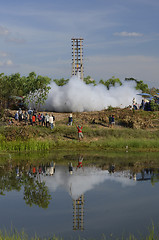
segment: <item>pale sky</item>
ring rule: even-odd
[[[9,74],[13,74],[19,72],[22,76],[27,75],[33,71],[38,75],[48,76],[52,79],[59,78],[71,78],[71,63],[72,59],[71,40],[72,37],[80,37],[84,38],[83,44],[84,58],[84,77],[89,75],[97,81],[101,79],[106,80],[114,76],[123,80],[127,77],[133,77],[138,80],[142,80],[150,86],[159,88],[159,29],[158,25],[159,21],[159,0],[83,0],[79,1],[67,0],[10,0],[1,1],[0,10],[0,73]]]

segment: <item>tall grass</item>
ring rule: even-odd
[[[51,237],[47,238],[42,238],[35,235],[35,236],[30,238],[24,231],[18,232],[15,230],[11,230],[11,232],[3,231],[5,232],[0,231],[0,240],[43,240],[41,239],[46,240],[62,240],[63,238],[58,237],[54,236],[50,238]]]
[[[127,149],[132,150],[145,150],[150,151],[148,150],[157,151],[159,150],[159,139],[130,139],[120,138],[110,137],[107,139],[103,139],[96,142],[92,141],[90,144],[92,148],[110,149],[114,149],[123,150]]]
[[[46,140],[30,139],[26,141],[19,140],[15,141],[4,141],[4,140],[0,142],[0,151],[13,151],[17,152],[34,151],[49,151],[55,149],[73,149],[102,150],[102,149],[107,150],[123,150],[127,149],[132,150],[156,151],[158,151],[159,149],[159,139],[130,139],[120,138],[110,137],[108,138],[103,138],[98,140],[83,141],[80,142],[76,140],[67,141],[63,139],[59,139],[55,141],[53,140]]]
[[[65,238],[58,237],[54,235],[54,236],[47,238],[42,238],[38,236],[34,235],[36,236],[30,238],[24,231],[22,231],[19,233],[15,230],[10,231],[12,232],[3,231],[5,232],[0,231],[0,240],[30,240],[28,239],[35,240],[64,240]],[[141,234],[137,237],[132,234],[131,234],[127,237],[122,236],[121,238],[116,238],[116,240],[151,240],[158,240],[159,238],[159,237],[158,233],[155,233],[155,230],[153,225],[149,230],[147,236],[142,236]],[[101,240],[107,240],[112,239],[112,236],[107,237],[103,235],[101,238]],[[91,238],[84,238],[78,237],[79,240],[88,240]],[[73,240],[73,237],[70,238]],[[95,240],[95,238],[93,239]]]

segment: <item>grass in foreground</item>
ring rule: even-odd
[[[65,238],[57,237],[55,235],[51,237],[46,238],[42,238],[38,236],[35,235],[34,237],[29,237],[24,231],[20,232],[20,233],[14,230],[14,231],[12,230],[11,232],[3,231],[5,232],[0,231],[0,240],[65,240]],[[155,230],[153,225],[149,230],[148,234],[145,237],[140,234],[138,235],[140,236],[136,237],[132,234],[131,234],[127,237],[122,236],[121,238],[115,238],[117,239],[112,238],[112,236],[107,237],[103,235],[99,240],[109,240],[111,239],[118,240],[122,239],[120,240],[158,240],[159,238],[159,234],[157,233],[156,235]],[[98,240],[94,238],[84,238],[78,237],[78,240]],[[72,236],[71,239],[73,240]]]

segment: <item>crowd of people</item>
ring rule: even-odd
[[[48,113],[44,114],[45,113],[36,113],[38,112],[34,109],[33,111],[31,108],[28,110],[22,111],[22,110],[20,107],[19,110],[16,112],[14,117],[16,121],[20,121],[18,122],[24,121],[26,125],[27,124],[30,123],[30,125],[35,125],[40,124],[38,125],[49,127],[49,125],[51,129],[53,129],[55,125],[55,116],[52,114],[49,115]]]
[[[132,101],[132,109],[137,110],[141,109],[140,110],[150,111],[154,110],[152,109],[152,105],[151,105],[153,101],[155,104],[159,104],[158,100],[154,99],[156,100],[150,98],[148,99],[146,98],[142,99],[141,104],[139,104],[136,102],[136,98],[134,97]]]
[[[19,110],[16,112],[14,117],[15,121],[22,122],[22,121],[25,122],[26,125],[29,124],[33,126],[33,125],[37,125],[41,126],[50,127],[52,130],[55,126],[55,116],[53,114],[43,113],[36,113],[38,112],[34,109],[33,111],[31,108],[28,110],[23,111],[20,107]],[[83,126],[77,125],[78,137],[78,139],[80,142],[83,137],[83,135],[82,130]],[[68,125],[72,126],[73,122],[73,118],[71,113],[68,118]]]

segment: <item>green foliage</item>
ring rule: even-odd
[[[66,79],[66,80],[63,78],[59,79],[55,79],[53,80],[58,86],[62,86],[68,83],[69,81],[69,79]]]
[[[117,84],[121,86],[122,84],[122,83],[119,78],[115,78],[113,75],[112,78],[111,78],[106,81],[105,81],[101,79],[99,82],[99,84],[102,84],[106,86],[109,91],[110,87],[112,87],[113,85],[113,87]]]
[[[156,103],[155,102],[153,98],[150,102],[150,105],[151,111],[158,111],[159,109],[159,105]]]
[[[51,195],[48,192],[48,188],[45,184],[45,182],[43,182],[36,180],[35,179],[30,177],[27,175],[26,175],[23,182],[24,188],[24,199],[27,205],[32,206],[33,204],[38,205],[38,206],[43,208],[47,208],[49,204],[51,199]]]
[[[113,110],[113,108],[110,104],[107,108],[109,110]]]
[[[50,78],[41,76],[36,76],[35,72],[31,72],[28,77],[23,76],[22,78],[19,73],[16,73],[9,76],[5,76],[2,72],[0,75],[0,110],[5,108],[9,106],[10,102],[11,102],[18,96],[25,97],[26,102],[30,101],[30,102],[35,104],[35,108],[39,108],[40,105],[44,103],[47,97],[50,87],[48,86],[51,80]]]
[[[137,81],[137,84],[136,89],[139,90],[140,90],[144,93],[149,93],[149,89],[147,83],[146,85],[143,81],[139,80],[141,81]]]
[[[147,83],[146,85],[142,80],[139,81],[131,77],[132,78],[125,78],[125,81],[135,81],[136,83],[136,90],[141,90],[143,94],[144,93],[149,93],[150,92],[150,88],[149,90]]]
[[[83,81],[87,84],[93,84],[95,87],[97,85],[95,81],[96,80],[94,80],[90,78],[92,77],[89,76],[85,77]]]
[[[11,174],[6,174],[5,176],[4,171],[0,171],[0,195],[5,195],[4,192],[8,192],[12,190],[15,190],[20,191],[21,187],[21,182],[19,181],[17,181],[16,174],[15,172],[9,173]]]

